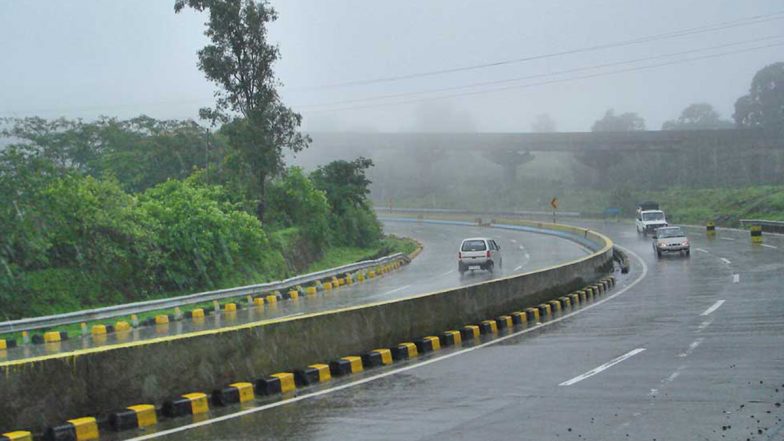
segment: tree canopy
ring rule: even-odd
[[[636,113],[629,112],[618,115],[616,115],[613,109],[609,109],[602,118],[596,121],[592,127],[592,131],[597,132],[619,132],[645,130],[645,123],[643,118]]]
[[[760,127],[773,129],[784,130],[784,62],[779,62],[767,66],[758,71],[752,79],[749,94],[740,97],[735,103],[735,112],[733,117],[737,126],[742,127]]]
[[[713,106],[707,103],[694,103],[684,109],[678,119],[667,121],[662,125],[662,130],[685,130],[708,129],[714,129],[733,128],[733,123],[727,120],[723,120]]]
[[[219,86],[215,93],[216,102],[213,109],[201,109],[200,114],[205,119],[225,124],[221,132],[226,135],[233,147],[247,164],[248,179],[253,181],[257,194],[257,217],[263,221],[266,203],[266,189],[268,181],[282,171],[284,166],[282,158],[284,149],[299,151],[308,146],[309,138],[298,131],[302,118],[282,103],[277,91],[279,83],[272,68],[280,56],[277,46],[268,41],[267,25],[277,19],[277,14],[267,1],[243,0],[175,0],[176,13],[187,7],[208,13],[205,34],[210,42],[198,52],[198,66],[208,80]]]

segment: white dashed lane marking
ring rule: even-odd
[[[637,348],[633,350],[593,369],[585,373],[559,384],[559,386],[570,386],[588,378],[598,374],[609,368],[646,350],[645,348]]]
[[[720,307],[722,306],[725,301],[726,300],[718,300],[711,306],[702,313],[701,312],[700,316],[708,316]]]

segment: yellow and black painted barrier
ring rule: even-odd
[[[415,345],[417,349],[417,353],[426,353],[440,350],[440,341],[439,337],[435,336],[427,336],[420,339],[416,340]]]
[[[294,373],[295,381],[298,386],[308,386],[308,385],[326,382],[331,380],[331,374],[329,364],[312,364],[303,369],[297,370]]]
[[[13,432],[9,432],[0,434],[0,441],[33,441],[33,436],[31,432],[27,431],[17,431]]]
[[[706,235],[709,237],[715,237],[716,233],[716,229],[715,222],[711,221],[710,221],[706,223]]]
[[[162,408],[162,414],[167,417],[171,418],[189,415],[197,415],[207,413],[209,410],[209,403],[207,394],[200,392],[195,392],[182,395],[172,400],[166,401]]]
[[[223,388],[213,391],[212,396],[212,404],[219,406],[224,406],[232,404],[249,402],[255,400],[254,384],[247,382],[239,382],[237,383],[233,383]]]
[[[44,438],[48,441],[76,441],[97,440],[100,436],[99,427],[96,418],[92,417],[84,417],[67,420],[64,425],[50,427],[46,432]]]
[[[474,339],[479,339],[481,332],[480,327],[476,325],[467,325],[460,329],[461,339],[465,341],[470,341]]]
[[[551,304],[556,301],[562,308],[565,303],[575,309],[589,298],[589,292],[598,297],[616,285],[614,277],[609,276],[596,283],[555,300],[500,316],[495,319],[483,320],[477,325],[466,325],[458,330],[447,330],[435,336],[427,336],[389,348],[376,348],[358,356],[346,356],[325,364],[312,364],[303,369],[273,374],[252,382],[237,382],[213,391],[210,399],[207,394],[199,392],[182,395],[175,399],[164,402],[160,409],[151,404],[134,405],[108,415],[105,426],[115,431],[139,429],[156,425],[159,421],[158,417],[171,418],[209,413],[210,402],[217,407],[252,402],[259,396],[281,395],[293,392],[298,388],[330,381],[332,377],[359,373],[367,369],[390,365],[397,361],[412,359],[423,353],[438,351],[441,347],[471,344],[483,334],[485,339],[495,338],[500,329],[524,328],[552,315]],[[63,440],[90,440],[99,438],[99,424],[94,416],[69,420],[63,425],[50,427],[46,432],[46,439]],[[32,433],[23,431],[0,434],[0,441],[11,440],[32,441]]]
[[[157,416],[157,411],[155,406],[151,404],[143,404],[130,406],[123,410],[111,413],[108,422],[110,427],[115,431],[123,431],[148,427],[156,425],[158,421]]]
[[[392,364],[393,360],[392,357],[391,350],[381,348],[383,349],[375,349],[366,353],[361,356],[363,368],[371,368],[384,365]]]
[[[759,244],[763,242],[762,231],[762,226],[758,225],[752,225],[750,228],[750,236],[751,242],[755,244]]]
[[[462,335],[460,331],[454,330],[449,330],[444,332],[440,336],[440,340],[441,346],[447,347],[449,346],[458,345],[462,343]]]
[[[394,360],[405,360],[414,358],[418,356],[418,351],[415,343],[411,342],[404,342],[391,349]]]
[[[17,341],[14,339],[0,339],[0,351],[12,348],[15,348],[17,345]]]
[[[361,357],[357,356],[347,356],[333,361],[329,363],[331,375],[336,377],[364,371]]]

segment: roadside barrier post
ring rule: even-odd
[[[136,328],[139,326],[139,322],[138,317],[136,314],[132,314],[131,317],[131,323],[132,327]]]
[[[706,223],[706,234],[709,238],[714,237],[715,237],[716,232],[715,227],[715,223],[712,221],[710,221]]]
[[[750,228],[750,232],[751,242],[755,244],[759,244],[763,242],[762,235],[762,227],[759,225],[752,225]]]

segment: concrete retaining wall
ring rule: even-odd
[[[252,380],[274,372],[290,370],[379,347],[386,347],[436,332],[457,327],[559,297],[607,274],[612,269],[612,243],[597,233],[568,228],[573,232],[602,245],[600,250],[584,258],[555,267],[459,288],[405,299],[226,328],[49,356],[22,362],[0,362],[0,431],[25,429],[38,431],[47,425],[76,417],[101,415],[115,409],[138,403],[159,403],[177,394],[198,391],[208,391],[232,382]]]

